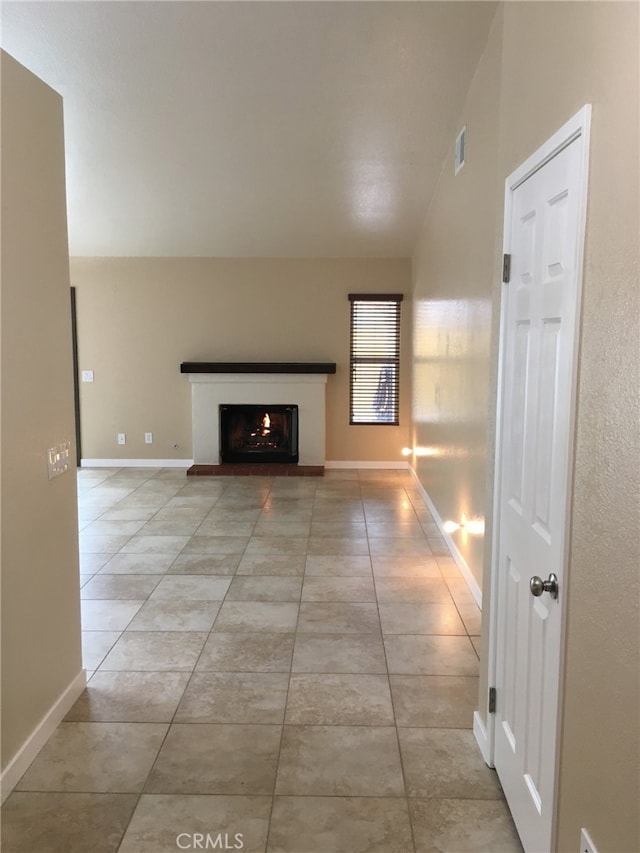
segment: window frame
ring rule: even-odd
[[[349,393],[349,426],[399,426],[401,311],[401,305],[404,295],[400,293],[352,293],[348,294],[350,304]],[[367,395],[381,394],[387,399],[390,393],[391,419],[363,419],[357,412],[367,408]],[[357,368],[364,365],[379,366],[380,370],[377,380],[377,388],[374,392],[375,378],[364,378],[358,388],[357,383]],[[392,336],[392,344],[386,348],[372,347],[366,338],[375,335],[376,331]],[[369,303],[369,320],[368,325],[364,314],[358,317],[358,303]],[[371,303],[381,303],[380,317],[371,319]],[[391,381],[385,379],[382,371],[386,368],[391,368]],[[364,337],[366,341],[357,342],[358,333]],[[369,404],[370,410],[376,404]],[[367,311],[363,305],[362,312]]]

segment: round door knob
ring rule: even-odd
[[[543,592],[548,592],[555,600],[558,596],[558,578],[554,573],[550,573],[548,580],[544,580],[538,576],[531,577],[530,582],[530,590],[532,595],[536,597],[542,596]]]

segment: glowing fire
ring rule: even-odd
[[[271,419],[268,413],[265,414],[261,421],[260,427],[255,431],[250,433],[251,438],[262,437],[266,437],[270,435],[271,431]]]

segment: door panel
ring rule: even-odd
[[[497,608],[495,765],[527,853],[549,853],[552,847],[556,762],[557,722],[562,649],[563,607],[548,591],[534,598],[528,584],[534,574],[546,579],[553,572],[559,579],[560,597],[564,591],[572,438],[573,387],[576,355],[576,321],[579,302],[578,242],[582,207],[581,180],[583,136],[579,136],[513,190],[510,222],[506,222],[511,250],[511,280],[504,293],[501,434],[497,555]]]

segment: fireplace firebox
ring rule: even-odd
[[[298,463],[298,405],[266,404],[262,405],[222,404],[219,408],[220,440],[220,458],[222,463],[238,463],[273,462]]]

